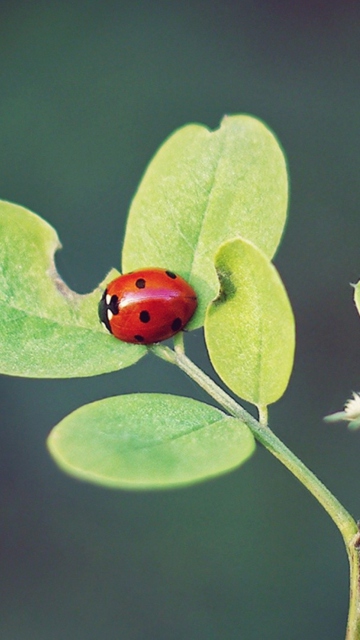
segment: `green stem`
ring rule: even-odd
[[[175,335],[173,339],[174,343],[175,352],[184,354],[185,352],[184,338],[184,334],[181,330],[179,333]]]
[[[174,351],[162,345],[156,345],[151,348],[157,356],[177,366],[182,370],[202,388],[220,405],[231,415],[238,418],[248,426],[257,440],[263,445],[302,483],[324,508],[333,520],[342,534],[348,554],[350,569],[350,601],[346,640],[360,640],[360,613],[359,556],[360,536],[357,525],[353,518],[336,498],[315,475],[303,463],[269,428],[266,423],[266,412],[259,410],[260,420],[259,422],[222,389],[208,376],[200,369],[180,350]]]
[[[360,545],[360,533],[358,531],[349,542],[347,545],[345,541],[350,567],[350,600],[346,636],[345,640],[358,640],[360,637],[360,557],[359,553]]]
[[[258,406],[259,419],[259,423],[264,426],[267,426],[268,422],[268,411],[267,406],[261,405]]]

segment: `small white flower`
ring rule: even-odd
[[[355,429],[360,428],[360,393],[353,392],[353,397],[348,400],[347,401],[344,406],[344,410],[324,417],[325,422],[330,422],[347,421],[349,428]]]
[[[345,404],[344,408],[345,414],[346,412],[347,419],[351,420],[358,419],[360,416],[360,394],[355,392],[353,392],[353,398],[349,399]]]

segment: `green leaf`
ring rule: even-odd
[[[279,399],[287,387],[293,364],[295,341],[295,324],[289,300],[279,274],[263,252],[246,240],[236,239],[222,245],[216,257],[216,266],[221,286],[221,295],[209,307],[205,322],[205,338],[210,358],[217,373],[233,392],[242,398],[259,406],[265,406]]]
[[[81,407],[61,421],[51,432],[48,439],[49,450],[57,463],[63,470],[83,480],[115,488],[142,489],[166,488],[189,484],[223,473],[243,463],[254,452],[254,439],[249,429],[239,420],[229,417],[216,408],[186,397],[158,394],[131,394],[104,399]]]
[[[79,295],[68,288],[55,270],[54,253],[60,246],[56,231],[40,217],[21,207],[7,202],[0,202],[0,372],[11,375],[35,377],[61,378],[80,376],[90,376],[119,369],[131,365],[147,352],[143,346],[125,344],[112,337],[99,323],[97,308],[104,284],[95,289],[90,295]],[[116,276],[115,269],[109,275],[106,281]]]
[[[352,285],[354,286],[354,301],[358,312],[360,315],[360,281],[358,281],[356,285]]]
[[[191,283],[199,297],[199,308],[187,327],[194,328],[202,325],[207,305],[218,294],[218,282],[214,266],[214,255],[221,243],[238,236],[248,239],[258,246],[270,257],[275,253],[285,224],[288,192],[286,167],[283,154],[275,137],[261,121],[245,115],[237,115],[224,118],[219,129],[212,132],[205,127],[197,124],[188,125],[174,133],[159,150],[148,167],[132,203],[126,231],[122,260],[123,272],[146,266],[157,266],[174,270]]]

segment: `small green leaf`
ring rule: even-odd
[[[277,271],[262,251],[246,240],[236,239],[222,245],[216,257],[216,266],[221,286],[220,297],[209,306],[205,322],[205,337],[210,359],[219,376],[238,396],[258,406],[265,406],[279,399],[287,387],[293,364],[295,340],[295,328],[292,310],[284,287]]]
[[[358,312],[360,315],[360,282],[359,280],[355,286],[354,284],[354,301]]]
[[[175,132],[158,151],[147,170],[131,205],[123,251],[123,272],[146,266],[157,266],[174,270],[191,283],[199,297],[199,308],[187,327],[194,328],[202,325],[207,305],[218,294],[218,282],[214,266],[214,255],[221,243],[234,237],[241,236],[252,241],[270,257],[275,253],[285,224],[288,192],[286,167],[283,154],[275,137],[260,120],[244,115],[224,117],[219,129],[212,132],[202,125],[191,124]]]
[[[112,337],[101,325],[98,318],[97,306],[105,284],[101,285],[88,295],[79,295],[68,288],[55,270],[54,253],[60,246],[56,231],[40,217],[21,207],[7,202],[0,202],[0,372],[10,375],[37,377],[60,378],[97,375],[131,365],[147,352],[143,346],[125,344]],[[116,275],[115,269],[108,276],[107,281]]]
[[[61,421],[51,432],[48,439],[49,449],[55,460],[63,470],[83,480],[115,488],[142,489],[166,488],[193,483],[220,474],[240,465],[253,453],[255,445],[254,439],[248,427],[238,420],[227,416],[218,409],[186,397],[158,394],[133,394],[104,399],[81,407]]]

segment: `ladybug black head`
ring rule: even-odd
[[[110,296],[107,289],[106,289],[103,294],[98,306],[98,313],[100,321],[106,328],[112,334],[111,324],[111,320],[113,316],[119,313],[118,301],[118,297],[115,295]]]

